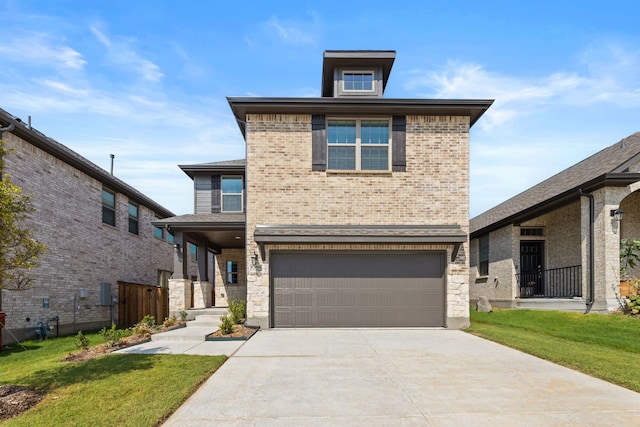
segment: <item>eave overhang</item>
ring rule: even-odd
[[[579,186],[574,187],[542,202],[504,218],[487,226],[471,232],[469,237],[472,239],[477,238],[508,225],[516,225],[545,214],[574,202],[580,198],[580,190],[589,193],[604,187],[624,187],[633,183],[640,181],[640,173],[609,173],[600,176]]]
[[[378,98],[374,99],[346,98],[268,98],[246,97],[226,97],[243,135],[246,139],[246,114],[315,114],[356,115],[414,115],[437,116],[470,116],[470,127],[477,121],[492,104],[494,100],[465,100],[411,99]]]
[[[392,226],[368,225],[339,226],[333,225],[257,225],[254,234],[254,240],[259,245],[262,257],[265,257],[264,245],[271,244],[329,244],[333,243],[350,244],[358,243],[377,244],[450,244],[454,246],[452,260],[456,256],[460,245],[467,241],[468,236],[459,225],[443,225],[421,226],[404,225]]]
[[[195,175],[203,173],[222,174],[244,174],[247,166],[231,165],[220,165],[212,166],[205,164],[197,165],[178,165],[179,168],[193,180]]]
[[[188,214],[180,216],[176,216],[151,222],[154,226],[168,228],[179,231],[192,231],[196,230],[203,231],[229,230],[234,229],[244,229],[246,225],[246,218],[244,214]]]

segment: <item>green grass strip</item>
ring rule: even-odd
[[[640,365],[640,323],[638,319],[615,315],[568,313],[552,311],[512,310],[497,310],[493,313],[476,313],[474,309],[471,314],[472,325],[467,331],[481,337],[488,339],[601,379],[617,384],[640,393],[640,377],[634,375],[634,367]]]
[[[46,393],[45,399],[33,409],[2,424],[3,427],[27,426],[151,426],[156,425],[178,408],[195,389],[224,363],[227,356],[162,355],[127,354],[107,355],[83,362],[60,362],[69,352],[74,351],[73,337],[23,343],[27,352],[16,346],[10,351],[0,353],[0,384],[11,384],[22,385],[42,390]],[[100,341],[95,334],[90,336],[92,343]]]

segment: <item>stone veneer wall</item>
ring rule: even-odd
[[[246,282],[245,253],[244,249],[223,249],[221,254],[215,255],[215,277],[214,282],[215,302],[215,306],[228,306],[229,300],[234,299],[246,300]],[[227,261],[238,261],[238,284],[227,284],[226,271],[226,265]]]
[[[37,322],[60,316],[60,333],[73,333],[74,297],[82,288],[88,293],[86,298],[76,300],[78,307],[75,311],[75,327],[80,330],[111,325],[110,307],[99,306],[100,282],[110,282],[112,295],[118,295],[118,281],[146,284],[158,284],[158,270],[172,271],[172,245],[155,237],[151,223],[155,213],[143,206],[139,206],[139,236],[128,232],[128,199],[120,193],[116,195],[116,227],[102,224],[102,184],[58,159],[5,131],[4,136],[8,148],[16,149],[5,160],[5,172],[9,173],[13,182],[22,187],[25,194],[32,196],[32,204],[35,210],[26,224],[33,230],[35,237],[46,245],[48,249],[39,266],[31,270],[30,275],[33,279],[33,289],[21,292],[2,290],[3,310],[7,315],[7,328],[20,339],[32,335]],[[8,330],[3,336],[6,342],[13,342]],[[42,307],[44,298],[49,298],[49,308]],[[117,322],[117,305],[113,311]]]
[[[468,205],[469,117],[437,117],[407,116],[406,139],[407,172],[360,172],[340,173],[311,170],[311,115],[249,114],[247,118],[247,249],[245,259],[249,268],[247,274],[247,303],[248,317],[257,323],[268,324],[269,308],[269,286],[268,259],[263,262],[263,271],[259,275],[251,265],[250,255],[260,251],[252,236],[257,224],[422,225],[458,224],[468,233]],[[468,323],[468,243],[461,246],[457,259],[448,266],[447,318],[455,328]]]

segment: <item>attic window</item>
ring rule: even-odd
[[[374,79],[373,72],[356,72],[350,71],[348,72],[343,72],[343,90],[346,92],[374,92]]]

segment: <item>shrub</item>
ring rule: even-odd
[[[229,310],[231,314],[231,319],[234,324],[238,324],[243,323],[246,318],[246,301],[238,299],[232,299],[229,303]]]
[[[78,350],[87,350],[89,347],[89,339],[85,336],[84,335],[81,330],[79,330],[76,336],[75,341],[75,345]]]
[[[182,321],[186,321],[188,316],[188,314],[187,312],[183,310],[184,311],[180,311],[179,314]]]
[[[177,317],[174,315],[168,318],[163,322],[163,326],[168,328],[169,327],[174,326],[177,322]]]
[[[137,336],[144,337],[148,337],[152,333],[155,328],[155,320],[154,316],[146,315],[134,326],[134,332]]]
[[[121,343],[124,336],[124,331],[117,328],[115,324],[112,324],[111,328],[107,329],[106,327],[101,329],[100,333],[105,340],[107,347],[113,347],[117,346]]]
[[[229,316],[225,314],[220,317],[220,330],[223,335],[227,335],[232,333],[234,324],[230,316]]]

